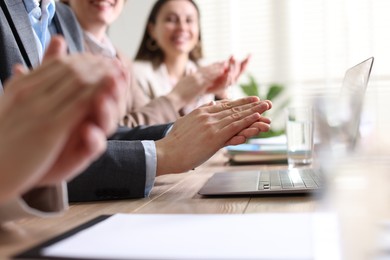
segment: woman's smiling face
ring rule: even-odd
[[[195,6],[190,2],[186,0],[172,0],[166,2],[162,7],[157,15],[155,24],[149,24],[149,33],[163,51],[166,56],[189,54],[191,50],[195,47],[199,40],[199,15]]]

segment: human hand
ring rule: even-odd
[[[19,67],[19,73],[5,85],[6,91],[0,102],[0,168],[2,173],[0,183],[4,184],[0,190],[0,200],[20,194],[35,185],[49,185],[65,179],[71,178],[103,151],[105,146],[105,136],[115,128],[115,120],[110,118],[115,113],[117,105],[113,103],[119,93],[121,75],[109,61],[86,55],[66,56],[62,53],[64,44],[63,40],[53,37],[54,47],[58,55],[46,60],[40,67],[27,74]]]
[[[126,99],[124,98],[128,89],[123,80],[124,78],[127,83],[129,80],[129,76],[127,71],[118,59],[96,58],[91,58],[89,54],[85,54],[79,58],[74,57],[73,60],[66,61],[62,60],[62,62],[74,63],[69,65],[70,69],[78,70],[82,73],[88,65],[83,62],[77,63],[76,59],[83,59],[84,56],[90,62],[95,61],[93,65],[97,72],[89,70],[89,75],[85,75],[79,80],[94,81],[100,79],[101,75],[106,74],[108,75],[114,72],[117,77],[116,79],[111,79],[107,78],[107,86],[95,98],[89,114],[90,119],[99,127],[100,127],[106,136],[110,135],[117,127],[117,123],[121,118],[126,106]],[[60,37],[53,37],[43,59],[43,65],[53,59],[62,59],[67,55],[67,49],[65,41]],[[14,65],[14,77],[28,74],[29,70],[20,64]],[[19,84],[21,88],[24,85]],[[99,65],[100,61],[103,65]],[[15,86],[12,88],[16,88],[19,86]],[[86,85],[90,83],[85,82]]]
[[[204,80],[200,74],[193,74],[182,77],[170,93],[167,94],[166,97],[174,107],[177,112],[186,106],[186,105],[190,104],[196,100],[199,96],[204,94],[204,87],[203,89]]]
[[[272,107],[271,101],[260,101],[258,97],[247,97],[234,101],[229,101],[213,102],[196,109],[189,114],[177,120],[172,129],[166,137],[156,142],[157,156],[157,175],[183,172],[191,169],[199,165],[208,159],[221,148],[227,145],[244,143],[246,139],[259,133],[269,131],[270,120],[260,115]]]
[[[271,120],[269,118],[261,116],[261,118],[250,126],[241,131],[235,136],[230,139],[226,144],[227,145],[236,145],[244,143],[248,140],[247,139],[257,135],[261,132],[265,132],[269,131],[270,127]],[[264,102],[268,104],[268,110],[272,108],[272,102],[269,100],[264,100],[261,102]],[[221,100],[220,103],[226,103],[231,102],[228,100]],[[211,103],[215,105],[215,102]]]
[[[92,160],[99,156],[106,146],[106,137],[110,135],[117,127],[118,118],[119,118],[125,105],[125,94],[128,88],[127,87],[128,78],[123,66],[118,60],[107,59],[103,57],[97,58],[91,56],[92,61],[96,59],[96,63],[82,65],[75,69],[84,75],[90,75],[93,77],[92,82],[86,83],[92,85],[96,84],[100,85],[99,92],[95,95],[84,119],[74,130],[57,160],[45,176],[40,182],[40,185],[45,185],[57,182],[64,179],[70,179],[76,174],[80,172],[90,164]],[[44,58],[49,58],[58,55],[55,50],[50,53],[50,47]],[[92,80],[84,76],[84,80]],[[87,58],[85,54],[81,58]],[[82,87],[91,87],[87,85]],[[74,62],[73,66],[77,65]]]
[[[229,58],[230,69],[231,77],[230,75],[231,80],[230,84],[235,84],[238,80],[238,79],[246,69],[251,57],[251,55],[248,55],[246,58],[241,61],[237,61],[232,55],[230,59]]]
[[[241,61],[237,61],[232,55],[227,62],[223,63],[224,67],[223,72],[216,77],[212,83],[208,87],[206,90],[206,93],[212,93],[223,99],[229,98],[226,91],[228,87],[236,83],[238,79],[242,74],[245,70],[250,60],[250,54],[245,59]]]
[[[217,62],[210,65],[203,67],[199,68],[198,71],[192,73],[181,78],[177,84],[167,96],[167,97],[175,107],[176,110],[179,110],[197,100],[200,96],[204,95],[211,86],[214,86],[217,91],[220,88],[224,88],[224,85],[219,85],[219,81],[222,74],[223,76],[227,67],[227,62]]]

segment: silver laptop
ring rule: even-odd
[[[219,172],[214,174],[198,192],[201,195],[209,196],[230,195],[273,194],[283,194],[310,193],[318,191],[324,186],[324,181],[320,169],[308,168],[291,168],[293,169],[241,171]],[[345,145],[344,149],[350,150],[354,149],[359,133],[359,128],[364,96],[371,72],[374,58],[372,57],[354,66],[346,71],[338,103],[341,104],[338,109],[338,117],[340,122],[334,122],[334,118],[327,118],[330,111],[320,111],[325,107],[321,106],[317,109],[316,120],[316,124],[321,130],[320,134],[321,141],[330,142],[335,139],[334,134],[343,139],[336,141]],[[332,144],[328,143],[329,148]]]

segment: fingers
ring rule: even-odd
[[[234,136],[227,142],[226,142],[225,146],[230,145],[236,145],[241,144],[246,142],[248,138],[255,136],[257,136],[260,132],[258,128],[249,128],[242,130],[240,133]]]
[[[243,130],[239,133],[238,132],[237,136],[241,136],[246,138],[246,139],[257,135],[261,132],[260,131],[258,128],[250,127],[248,128],[247,128]]]
[[[114,85],[116,84],[115,80],[108,80],[118,77],[120,72],[116,70],[111,61],[90,56],[80,56],[68,61],[64,63],[58,62],[56,70],[51,75],[55,74],[56,76],[48,79],[45,83],[52,87],[52,89],[46,89],[41,95],[41,97],[50,100],[50,103],[53,107],[53,111],[57,110],[60,111],[67,106],[71,106],[75,99],[82,97],[84,92],[91,101],[98,92],[105,92],[117,95],[113,98],[118,99],[119,94],[114,91],[108,91],[110,84]]]
[[[269,131],[270,127],[270,125],[262,122],[256,122],[249,127],[243,130],[236,135],[231,138],[228,142],[226,142],[225,146],[230,145],[237,145],[245,143],[249,138],[256,136],[261,132],[265,132]]]
[[[13,72],[14,76],[18,76],[27,74],[29,71],[26,67],[21,64],[17,64],[13,66]]]
[[[248,55],[243,61],[239,62],[232,56],[229,59],[229,79],[227,85],[229,85],[234,84],[245,70],[250,60],[251,56],[252,55]]]
[[[219,114],[224,114],[224,117],[218,121],[219,127],[224,133],[242,136],[245,138],[248,138],[256,135],[261,131],[265,132],[269,130],[270,119],[267,118],[260,115],[269,109],[268,102],[261,101],[254,104],[247,105],[243,105],[247,108],[239,111],[243,107],[234,107],[229,110],[224,111]]]
[[[105,135],[100,128],[91,123],[85,122],[77,128],[70,135],[69,139],[57,160],[46,174],[39,182],[38,185],[46,186],[55,184],[61,181],[70,179],[81,172],[94,160],[104,152],[107,144]]]
[[[52,60],[46,62],[38,68],[30,72],[22,77],[16,77],[11,79],[8,85],[13,86],[9,88],[11,92],[17,86],[17,91],[20,96],[30,96],[28,100],[33,100],[37,97],[42,97],[42,94],[47,92],[53,88],[58,88],[57,83],[62,81],[66,76],[67,78],[67,73],[64,68],[58,60]],[[17,70],[21,72],[27,72],[19,67],[17,66]]]
[[[273,106],[271,101],[269,100],[264,100],[265,103],[266,101],[269,107],[270,110],[272,107]]]
[[[229,59],[228,63],[227,76],[227,80],[225,84],[227,86],[232,85],[235,81],[236,76],[235,76],[238,72],[238,68],[237,63],[234,57],[232,55]]]
[[[66,44],[63,38],[59,36],[54,36],[51,41],[46,51],[46,53],[44,57],[44,61],[45,63],[52,58],[58,57],[66,54]],[[21,64],[18,64],[13,67],[13,72],[15,76],[25,75],[28,74],[29,70]],[[44,76],[43,72],[37,77],[35,77],[35,78],[42,79]],[[29,75],[30,78],[31,76],[31,80],[33,79],[35,74]],[[47,78],[48,77],[54,78],[46,74]],[[19,84],[24,86],[27,84]],[[32,84],[28,84],[30,85],[34,85],[33,82]]]
[[[213,81],[211,85],[207,87],[206,93],[213,93],[215,94],[222,91],[226,89],[226,87],[230,85],[230,80],[231,82],[230,75],[227,70],[226,71]]]
[[[29,71],[24,65],[20,64],[17,64],[13,66],[13,76],[11,80],[12,81],[14,81],[18,79],[22,76],[27,75]],[[13,84],[11,83],[4,86],[5,93],[14,93],[19,91],[24,88],[24,84]],[[8,87],[8,85],[13,85],[12,87]]]
[[[70,122],[77,122],[79,117],[87,115],[90,120],[99,127],[106,135],[110,135],[115,129],[119,118],[118,95],[115,87],[117,83],[112,75],[108,75],[97,83],[87,86],[82,85],[76,86],[75,90],[70,90],[67,92],[60,92],[55,95],[58,98],[51,98],[56,100],[60,97],[59,93],[63,94],[64,98],[58,100],[57,106],[53,109],[56,118],[60,121],[66,121],[71,126]],[[74,87],[75,83],[69,80],[67,89]]]
[[[270,109],[270,106],[268,102],[264,101],[257,101],[257,102],[246,104],[239,106],[231,107],[230,109],[226,109],[220,112],[219,113],[217,118],[222,119],[226,117],[231,116],[234,114],[242,112],[247,111],[257,112],[261,114]],[[238,116],[242,117],[248,115],[246,114],[242,114],[241,116],[239,115],[235,115],[236,118]],[[224,102],[225,104],[228,102]]]
[[[20,79],[24,89],[15,95],[16,99],[22,99],[38,111],[47,111],[36,116],[41,118],[46,117],[52,118],[61,124],[62,127],[73,127],[80,119],[88,114],[92,116],[96,121],[96,125],[101,126],[105,133],[109,133],[113,131],[114,127],[112,121],[119,119],[119,110],[118,103],[124,97],[119,92],[120,87],[125,90],[126,81],[123,74],[111,60],[101,58],[97,58],[90,55],[82,55],[80,56],[64,57],[52,59],[21,79]],[[103,93],[107,98],[107,100],[96,102],[96,98]]]
[[[91,115],[92,120],[98,125],[107,136],[113,133],[116,128],[118,120],[119,120],[118,109],[117,103],[113,97],[106,92],[102,93],[95,99]],[[114,79],[108,78],[104,82],[110,87]]]
[[[251,57],[250,53],[241,63],[240,66],[240,70],[238,75],[236,79],[237,80],[240,75],[245,71],[248,64],[251,58]]]
[[[260,100],[258,97],[254,96],[249,96],[251,97],[247,97],[239,99],[232,101],[220,101],[216,102],[216,105],[208,107],[208,112],[213,113],[217,113],[221,112],[225,110],[231,110],[232,108],[242,106],[247,104],[254,103],[260,101]]]
[[[220,127],[220,134],[223,136],[231,136],[232,139],[235,136],[241,136],[241,137],[246,139],[246,137],[242,135],[238,135],[238,132],[239,133],[251,126],[251,125],[259,120],[260,120],[261,116],[259,113],[253,113],[241,119],[237,119],[233,117],[231,117],[232,119],[229,124]]]
[[[84,131],[82,135],[84,155],[87,161],[87,166],[91,162],[88,162],[95,159],[103,153],[106,148],[107,142],[106,136],[101,130],[101,129],[93,124],[85,124],[84,127]]]
[[[227,108],[215,115],[215,119],[219,122],[221,128],[226,126],[236,121],[244,118],[252,114],[257,113],[259,116],[259,120],[264,122],[269,123],[269,119],[260,115],[269,109],[268,102],[263,101],[259,101],[254,103],[244,104],[240,106],[229,106],[230,102],[221,102]]]
[[[53,36],[47,49],[44,56],[43,61],[44,62],[51,58],[60,57],[58,56],[66,55],[67,48],[65,40],[60,36]]]
[[[260,120],[260,122],[256,122],[249,127],[243,130],[236,135],[243,136],[246,138],[250,138],[256,136],[260,133],[269,131],[270,127],[270,123],[261,122]]]
[[[225,146],[232,145],[237,145],[242,144],[246,142],[246,138],[242,136],[236,136],[232,137],[228,142],[226,142]]]

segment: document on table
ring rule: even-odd
[[[334,214],[322,213],[287,213],[285,214],[212,214],[208,215],[180,214],[149,215],[127,214],[117,214],[109,217],[95,224],[51,245],[47,243],[40,251],[43,257],[57,257],[68,259],[241,259],[341,259],[338,240],[337,218]]]

